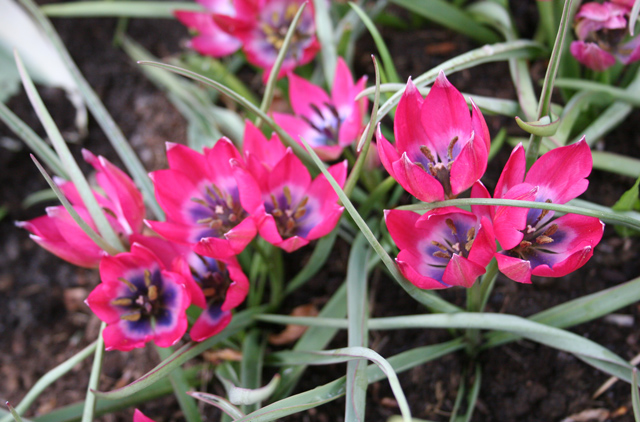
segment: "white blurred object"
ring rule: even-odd
[[[87,112],[84,102],[77,86],[67,68],[53,45],[38,25],[25,10],[13,0],[0,0],[0,101],[3,102],[18,92],[20,85],[20,78],[13,57],[13,49],[17,50],[30,75],[35,82],[45,85],[64,89],[70,102],[74,105],[76,112],[76,126],[81,136],[86,133],[87,121]]]

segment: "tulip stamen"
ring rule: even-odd
[[[238,200],[228,193],[222,191],[219,187],[214,184],[209,184],[204,190],[202,198],[192,197],[191,201],[205,208],[209,214],[208,216],[196,219],[196,224],[203,225],[215,232],[213,236],[221,237],[235,226],[247,216],[246,212],[242,208]],[[202,211],[198,210],[196,215],[203,215]]]
[[[447,157],[451,162],[453,159],[453,151],[454,147],[458,141],[459,137],[458,136],[454,136],[450,142],[447,149]]]

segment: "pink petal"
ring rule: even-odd
[[[450,287],[435,279],[421,274],[416,271],[412,266],[401,260],[397,257],[396,262],[400,270],[404,277],[418,288],[431,290],[432,289],[441,289]]]
[[[187,330],[188,323],[186,314],[186,310],[191,302],[191,298],[184,284],[184,280],[179,274],[166,271],[162,271],[162,275],[165,285],[165,289],[170,285],[175,285],[175,293],[174,300],[177,302],[174,308],[170,309],[172,321],[172,323],[166,326],[157,323],[154,328],[154,342],[160,347],[169,347],[178,342]]]
[[[193,219],[188,212],[188,206],[192,204],[191,198],[201,198],[201,193],[197,186],[193,184],[189,177],[181,172],[168,169],[170,170],[158,170],[150,174],[153,180],[155,189],[155,195],[160,205],[167,215],[167,220],[177,223],[191,224]]]
[[[334,74],[333,85],[331,88],[331,97],[333,104],[339,107],[344,104],[348,104],[354,102],[354,97],[351,97],[354,84],[352,75],[346,63],[342,57],[338,57]]]
[[[415,86],[410,77],[397,107],[394,124],[394,132],[397,150],[399,155],[404,152],[418,150],[421,145],[425,145],[431,148],[434,146],[430,143],[424,127],[421,123],[421,109],[423,105],[423,98]]]
[[[587,189],[588,183],[587,176],[591,173],[592,165],[592,157],[590,148],[583,137],[580,141],[574,144],[554,149],[546,153],[535,162],[527,174],[525,182],[533,185],[537,185],[540,189],[537,198],[542,200],[551,199],[554,203],[563,204],[580,195]]]
[[[603,50],[595,43],[580,41],[573,41],[570,46],[571,54],[582,64],[593,70],[602,72],[615,64],[615,57],[611,54]]]
[[[389,232],[394,241],[400,250],[409,249],[413,249],[422,239],[423,234],[421,230],[416,230],[416,222],[421,216],[415,212],[404,210],[385,210],[384,212],[386,225]]]
[[[445,73],[441,71],[429,93],[423,103],[420,116],[421,121],[433,152],[437,152],[440,158],[446,157],[449,145],[453,138],[458,137],[459,142],[470,138],[471,129],[471,119],[468,106],[462,95],[447,79]]]
[[[227,311],[221,311],[217,314],[213,315],[205,310],[195,322],[189,333],[193,341],[200,342],[205,340],[221,332],[230,322],[232,318],[231,312]]]
[[[245,299],[249,290],[249,282],[246,276],[242,270],[235,257],[226,261],[230,279],[233,281],[229,288],[224,302],[221,307],[224,312],[235,308],[241,304]]]
[[[393,163],[399,161],[401,156],[398,152],[384,137],[381,132],[379,123],[376,132],[376,140],[378,147],[379,157],[381,162],[387,171],[393,178],[397,180],[393,166]]]
[[[471,101],[472,107],[472,115],[471,120],[472,124],[472,128],[475,134],[475,139],[479,140],[483,140],[486,147],[486,151],[489,152],[490,150],[490,134],[485,120],[480,110],[472,99]]]
[[[293,236],[282,241],[274,245],[281,248],[287,252],[291,253],[308,244],[310,242],[306,239],[298,236]]]
[[[315,112],[310,106],[312,103],[318,106],[322,106],[325,102],[331,104],[332,101],[324,90],[317,86],[312,84],[306,80],[291,73],[289,76],[289,88],[291,105],[295,114],[305,116],[311,119]]]
[[[286,153],[286,148],[275,134],[268,140],[248,119],[245,123],[245,130],[243,140],[243,150],[246,158],[250,154],[256,157],[270,170],[283,158]]]
[[[520,142],[513,150],[505,166],[497,183],[494,193],[494,198],[503,198],[506,193],[514,186],[523,182],[524,180],[526,168],[525,153],[524,148]]]
[[[507,256],[497,252],[495,256],[497,260],[499,271],[511,279],[518,282],[527,284],[531,284],[531,277],[532,273],[529,261],[524,260]]]
[[[138,348],[144,347],[146,343],[152,339],[153,335],[149,334],[140,338],[131,338],[122,327],[128,321],[121,321],[117,323],[109,325],[103,330],[103,337],[105,345],[105,349],[108,351],[112,350],[129,351]]]
[[[271,193],[281,192],[284,186],[288,186],[293,194],[297,190],[305,192],[311,181],[311,176],[306,168],[299,159],[295,156],[291,150],[287,150],[287,153],[273,169],[269,176],[269,189]]]
[[[496,248],[495,235],[492,224],[490,219],[486,217],[481,217],[481,225],[476,235],[468,256],[469,261],[473,262],[484,268],[488,265],[496,252]]]
[[[443,283],[452,286],[460,286],[470,288],[478,277],[486,272],[485,267],[479,265],[457,254],[453,254],[451,259],[445,270],[443,277]]]
[[[217,141],[213,148],[205,148],[204,154],[207,161],[212,179],[220,188],[225,187],[229,191],[235,187],[235,181],[231,181],[233,178],[230,160],[235,160],[236,163],[243,163],[242,157],[232,142],[227,138],[223,137]]]
[[[462,149],[452,165],[450,174],[452,195],[456,196],[471,187],[477,181],[481,178],[485,171],[488,163],[487,157],[488,157],[486,148],[482,139],[477,140],[471,139]]]
[[[168,164],[171,170],[180,172],[190,179],[193,185],[196,186],[202,181],[200,180],[209,178],[207,162],[203,154],[196,151],[184,145],[173,143],[166,143],[166,152]]]
[[[419,166],[409,160],[405,152],[399,161],[393,163],[393,167],[396,180],[411,194],[420,200],[427,202],[441,201],[445,199],[444,190],[440,182],[424,170]]]
[[[477,181],[472,187],[471,194],[471,198],[492,199],[488,191],[481,181]],[[474,214],[480,217],[486,217],[492,219],[493,210],[493,206],[483,205],[471,205],[471,209]]]
[[[517,246],[522,240],[524,236],[521,230],[525,229],[527,220],[528,208],[505,206],[499,206],[495,208],[495,213],[493,219],[493,225],[495,232],[496,238],[504,250],[508,250]],[[529,184],[523,183],[514,187],[508,191],[504,198],[529,201],[533,200],[536,196],[538,188]]]
[[[150,418],[149,418],[143,414],[140,410],[136,409],[135,409],[133,418],[133,422],[156,422]]]

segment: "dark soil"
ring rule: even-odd
[[[25,210],[20,203],[26,196],[47,186],[28,157],[27,148],[0,149],[0,205],[8,207],[9,213],[0,223],[0,363],[0,398],[17,404],[40,376],[93,341],[100,323],[81,302],[98,282],[97,272],[73,267],[36,246],[13,222],[33,218],[43,213],[41,204]],[[575,418],[570,420],[632,421],[629,386],[621,381],[595,400],[590,397],[609,377],[572,356],[528,341],[519,341],[489,351],[478,357],[482,365],[482,387],[474,421],[557,421],[590,410],[600,410],[598,419]],[[74,59],[150,170],[163,167],[163,142],[186,142],[185,120],[112,42],[116,21],[112,19],[59,19],[53,20]],[[609,227],[589,264],[563,279],[536,279],[532,285],[522,285],[500,278],[488,306],[489,311],[527,316],[578,297],[620,284],[639,275],[638,239],[620,239]],[[448,420],[468,357],[461,352],[409,370],[399,377],[415,417],[439,421]],[[449,58],[476,47],[465,38],[423,22],[420,27],[407,31],[385,29],[384,34],[402,77],[415,76]],[[632,317],[633,324],[626,327],[606,318],[575,327],[571,330],[603,345],[629,361],[640,352],[640,335],[637,329],[640,307],[637,303],[616,313]],[[135,380],[160,361],[152,347],[127,353],[107,352],[100,388],[107,391]],[[324,303],[339,285],[346,270],[347,245],[339,241],[325,269],[285,303],[283,313],[302,303]],[[179,23],[170,20],[131,20],[127,33],[160,58],[177,52],[187,32]],[[492,64],[451,75],[451,81],[462,91],[480,95],[514,98],[506,64]],[[91,362],[85,361],[48,389],[32,407],[27,416],[41,415],[50,409],[83,400]],[[374,272],[371,282],[371,308],[375,317],[425,313],[421,307],[381,272]],[[370,346],[385,358],[415,347],[444,342],[452,337],[444,330],[371,332]],[[610,206],[634,183],[631,179],[594,171],[585,199]],[[636,111],[619,129],[605,138],[602,144],[606,150],[640,158],[640,117]],[[386,381],[370,385],[366,419],[383,422],[391,415],[400,414]],[[44,89],[40,91],[63,132],[73,132],[73,110],[59,90]],[[93,119],[86,140],[71,148],[78,159],[83,147],[121,164]],[[344,416],[344,398],[315,409],[289,417],[286,421],[341,421]],[[306,391],[344,375],[344,364],[333,367],[310,368],[297,390]],[[159,421],[183,420],[174,399],[168,398],[146,404],[141,408],[151,417]],[[39,132],[43,133],[24,95],[12,99],[8,106]],[[355,59],[356,73],[371,72],[369,55],[376,50],[371,40],[364,36]],[[507,148],[491,163],[485,181],[491,187],[509,154]],[[506,124],[515,135],[519,131],[505,117],[487,117],[492,136]],[[444,298],[462,306],[465,296],[460,288],[441,292]],[[101,418],[106,421],[131,421],[132,409]],[[202,407],[203,414],[212,421],[219,418],[216,409]],[[345,347],[347,338],[342,332],[330,347]],[[530,17],[521,11],[524,32],[531,31]],[[309,253],[300,251],[290,262],[291,269]],[[214,380],[205,387],[220,395],[222,389]],[[0,138],[14,136],[0,124]]]

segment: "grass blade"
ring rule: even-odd
[[[163,220],[164,214],[155,199],[153,185],[144,168],[131,146],[127,141],[119,128],[95,92],[84,78],[72,59],[50,21],[44,15],[32,0],[19,0],[27,9],[37,21],[60,55],[78,87],[87,105],[137,185],[141,190],[147,204],[158,219]]]
[[[238,408],[222,397],[215,395],[207,393],[201,392],[189,392],[188,394],[193,397],[206,403],[212,405],[221,410],[231,417],[234,421],[245,416]]]
[[[368,344],[368,334],[367,325],[368,315],[367,272],[362,270],[368,266],[368,252],[366,240],[363,235],[359,234],[352,245],[348,262],[346,282],[347,286],[348,343],[348,348],[366,348]],[[366,363],[362,360],[352,360],[347,363],[347,386],[345,410],[345,421],[364,421],[365,415],[367,382],[366,371]]]
[[[21,138],[26,145],[58,176],[68,180],[69,178],[59,158],[47,143],[43,140],[2,102],[0,102],[0,118],[17,136]]]
[[[67,168],[72,181],[82,199],[85,206],[102,237],[114,248],[120,251],[124,251],[124,248],[119,238],[107,220],[79,166],[76,162],[56,125],[41,99],[18,54],[15,50],[14,55],[19,72],[21,76],[24,87],[31,103],[47,133],[64,167]]]
[[[450,3],[443,0],[391,0],[391,2],[403,7],[415,13],[453,30],[463,34],[478,42],[483,44],[496,42],[498,38],[496,34],[487,28],[481,25],[474,20],[465,12]]]
[[[636,422],[640,422],[640,396],[638,384],[638,372],[637,368],[633,368],[632,375],[632,382],[631,386],[632,390],[631,394],[632,398],[632,402],[634,418]]]
[[[355,3],[348,3],[360,18],[368,30],[376,45],[382,61],[384,70],[390,83],[403,81],[399,76],[395,67],[393,60],[385,43],[384,40],[374,24],[366,13]]]
[[[119,251],[109,244],[84,221],[73,207],[57,185],[46,172],[45,170],[36,159],[32,155],[32,158],[36,166],[43,176],[53,191],[57,198],[65,208],[66,210],[78,225],[91,239],[99,247],[111,255],[116,255]]]
[[[187,422],[201,422],[202,420],[198,408],[194,399],[187,394],[189,387],[186,375],[180,366],[177,366],[169,375],[169,379],[173,389],[174,394],[177,400]],[[163,348],[156,346],[156,350],[161,360],[169,359],[172,353],[171,347]]]
[[[174,2],[134,1],[113,2],[91,1],[79,1],[81,2],[50,4],[41,6],[42,13],[52,17],[60,17],[73,18],[80,17],[84,18],[93,17],[118,17],[141,18],[161,18],[174,19],[173,10],[205,11],[199,3]]]
[[[334,36],[335,33],[329,11],[329,7],[331,3],[324,0],[313,0],[315,12],[316,34],[321,47],[321,56],[323,72],[328,86],[333,86],[333,81],[337,60],[336,44]]]
[[[96,398],[94,391],[98,388],[104,355],[104,342],[102,334],[106,326],[106,322],[101,322],[98,338],[96,341],[96,345],[93,362],[86,394],[84,402],[84,405],[81,422],[93,422],[95,416]]]
[[[265,343],[260,341],[260,331],[256,329],[251,329],[245,336],[242,345],[242,360],[240,366],[241,385],[244,389],[253,390],[260,389],[263,364],[264,350]],[[266,390],[264,395],[260,396],[258,400],[246,403],[238,403],[234,400],[230,401],[235,404],[243,404],[243,413],[248,413],[253,411],[260,407],[260,401],[264,400],[269,397],[277,386],[277,381],[270,390]],[[230,400],[232,395],[228,393]]]

